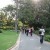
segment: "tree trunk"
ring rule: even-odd
[[[18,0],[15,0],[17,11],[16,17],[15,26],[15,30],[17,33],[18,22],[17,18],[18,20]]]

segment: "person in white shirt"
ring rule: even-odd
[[[38,31],[41,31],[41,35],[43,35],[44,37],[45,30],[46,29],[42,28]]]
[[[40,33],[41,31],[40,36],[40,42],[43,43],[43,39],[45,31],[45,28],[44,30],[43,25],[39,30]]]

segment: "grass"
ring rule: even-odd
[[[13,31],[7,30],[8,31],[3,31],[3,33],[0,33],[0,50],[6,50],[11,47],[11,46],[15,44],[19,34]]]

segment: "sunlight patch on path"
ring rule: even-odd
[[[41,50],[41,47],[35,47],[35,50]]]
[[[35,39],[30,39],[31,41]]]

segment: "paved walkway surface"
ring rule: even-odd
[[[40,39],[37,35],[33,34],[32,38],[29,34],[29,36],[24,35],[26,34],[21,34],[20,39],[20,43],[18,49],[19,50],[50,50],[50,43],[44,41],[43,45],[42,43],[41,45],[39,41]],[[17,50],[17,48],[13,49],[16,50]]]

